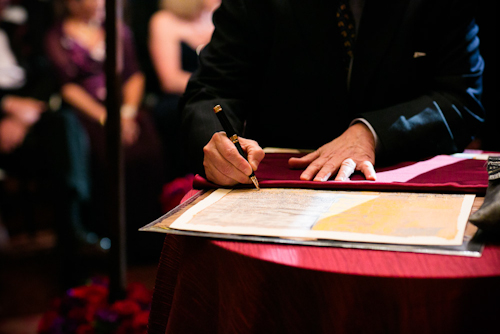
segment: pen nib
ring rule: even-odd
[[[254,176],[252,176],[250,177],[257,190],[260,190],[260,188],[257,178]]]

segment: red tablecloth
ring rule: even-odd
[[[298,246],[213,240],[197,237],[167,235],[159,264],[150,318],[149,333],[499,333],[500,329],[497,318],[500,313],[500,244],[492,242],[487,245],[481,258],[305,246]],[[472,167],[481,175],[476,164]],[[265,184],[263,173],[259,176]],[[462,160],[467,164],[473,160]]]
[[[432,255],[353,250],[315,247],[264,245],[240,242],[211,241],[203,238],[167,235],[159,265],[150,318],[149,333],[497,333],[498,316],[500,312],[500,246],[488,246],[482,259]],[[279,264],[301,259],[293,265]],[[372,274],[358,275],[346,273],[342,271]]]

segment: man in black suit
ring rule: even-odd
[[[458,0],[404,0],[372,1],[350,0],[356,28],[353,55],[346,64],[343,39],[335,13],[340,5],[339,0],[289,1],[267,0],[226,0],[214,14],[215,31],[212,40],[201,53],[199,69],[192,77],[181,102],[183,138],[193,171],[204,174],[209,180],[222,185],[251,182],[248,177],[264,157],[261,147],[288,147],[317,149],[301,159],[293,158],[288,162],[292,168],[305,168],[300,179],[322,181],[332,178],[343,180],[358,169],[370,180],[377,179],[373,167],[376,158],[396,160],[415,159],[436,154],[460,152],[469,144],[483,123],[483,109],[479,101],[482,89],[481,79],[484,65],[478,49],[477,27],[474,22],[472,1]],[[217,104],[221,105],[241,138],[240,142],[247,154],[249,163],[242,158],[224,133],[212,109]]]

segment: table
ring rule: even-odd
[[[381,251],[228,241],[167,234],[159,263],[149,322],[149,333],[390,333],[500,333],[498,318],[500,314],[500,241],[488,241],[482,256],[478,258]],[[478,198],[475,209],[481,204]]]
[[[267,244],[213,240],[197,237],[167,235],[159,264],[151,312],[149,333],[474,333],[488,333],[500,313],[500,244],[488,244],[481,258],[475,258],[380,251]]]

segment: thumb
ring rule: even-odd
[[[319,157],[319,153],[318,151],[314,151],[304,156],[299,158],[295,157],[290,158],[288,162],[290,168],[295,169],[300,169],[305,168],[308,166],[315,160]]]
[[[265,155],[264,151],[263,150],[256,141],[243,138],[239,138],[241,146],[246,153],[247,155],[247,159],[253,170],[255,171],[257,170],[260,163],[263,159]]]

